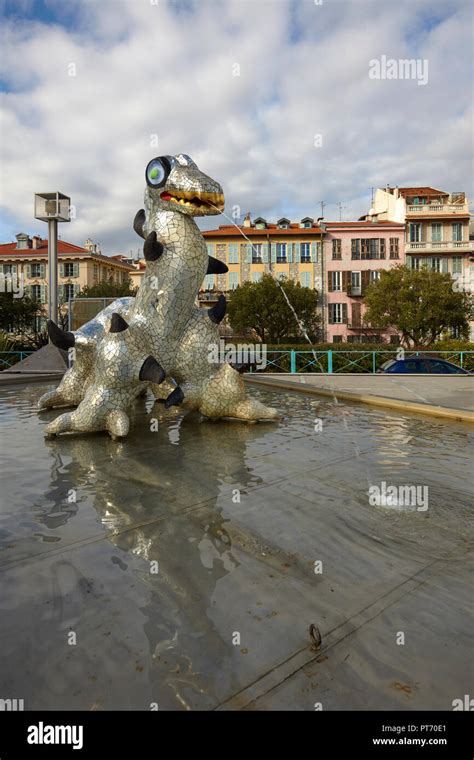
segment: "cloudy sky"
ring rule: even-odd
[[[463,0],[171,0],[5,0],[2,7],[2,111],[0,159],[2,172],[0,241],[10,241],[18,231],[45,234],[46,226],[32,218],[33,192],[59,190],[71,196],[77,219],[59,229],[63,238],[81,244],[89,236],[100,243],[104,254],[127,253],[141,244],[131,227],[135,211],[142,206],[145,166],[154,155],[188,153],[204,171],[221,182],[226,193],[226,213],[231,215],[235,206],[266,218],[320,216],[320,201],[326,201],[325,218],[338,219],[354,219],[369,209],[372,186],[420,184],[472,193],[471,133],[472,129],[471,66],[472,2]],[[423,86],[415,79],[371,79],[368,61],[387,59],[418,59],[428,61],[428,81]],[[227,223],[223,216],[200,221],[202,228]]]

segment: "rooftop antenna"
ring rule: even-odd
[[[324,208],[326,204],[326,202],[324,201],[320,201],[321,211],[321,219],[324,218]]]
[[[339,209],[339,221],[342,221],[342,211],[343,207],[345,210],[346,206],[341,203],[343,202],[339,202],[335,205],[337,205]]]

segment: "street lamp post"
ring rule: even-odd
[[[34,218],[48,223],[48,316],[54,323],[58,323],[58,252],[57,247],[58,233],[57,228],[58,222],[70,222],[70,198],[59,192],[41,193],[35,194],[35,209]]]

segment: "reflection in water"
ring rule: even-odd
[[[161,684],[160,705],[165,708],[180,705],[185,708],[211,702],[207,694],[216,694],[216,685],[209,677],[219,665],[219,688],[225,693],[235,688],[231,666],[232,639],[223,640],[211,618],[213,592],[220,579],[238,567],[218,497],[225,493],[230,499],[233,487],[243,491],[259,482],[245,462],[245,450],[248,442],[264,437],[266,426],[250,426],[234,423],[200,421],[191,415],[172,418],[157,404],[152,412],[159,423],[157,432],[142,431],[138,440],[134,435],[120,443],[104,439],[99,442],[105,456],[98,461],[98,439],[92,436],[53,440],[47,443],[54,463],[51,469],[51,484],[46,497],[55,503],[63,501],[73,483],[93,494],[93,504],[102,523],[111,533],[109,538],[118,549],[141,559],[140,580],[152,590],[148,605],[141,608],[145,621],[143,628],[149,643],[149,653],[155,680]],[[47,525],[55,518],[54,508],[42,518]],[[127,565],[115,556],[112,560],[125,571]],[[210,652],[214,663],[212,669],[207,665]],[[65,454],[70,458],[69,464],[63,465]],[[204,637],[207,647],[200,645]],[[197,469],[202,477],[196,479]],[[74,516],[72,511],[64,519]]]
[[[46,388],[3,389],[0,413],[8,448],[4,447],[6,477],[0,508],[0,612],[1,636],[0,693],[28,699],[29,708],[146,709],[155,701],[163,709],[210,708],[304,646],[305,622],[322,621],[323,632],[397,585],[427,562],[461,546],[472,509],[465,477],[470,465],[467,427],[316,399],[310,396],[256,392],[264,403],[278,406],[284,417],[278,425],[209,422],[136,402],[130,436],[120,444],[103,435],[74,436],[43,442],[43,427],[55,413],[38,420],[34,403]],[[429,512],[402,513],[369,505],[367,490],[381,483],[429,485]],[[232,632],[246,629],[245,653],[232,645]],[[315,556],[324,560],[325,574],[319,578],[312,571]],[[79,634],[75,649],[64,644],[70,630]],[[322,419],[322,432],[315,432],[314,419]],[[231,500],[235,488],[241,493],[241,503]]]

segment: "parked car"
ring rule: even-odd
[[[446,360],[435,357],[423,355],[413,355],[403,359],[393,359],[389,360],[382,365],[378,371],[379,373],[400,374],[425,374],[470,375],[468,371]]]

